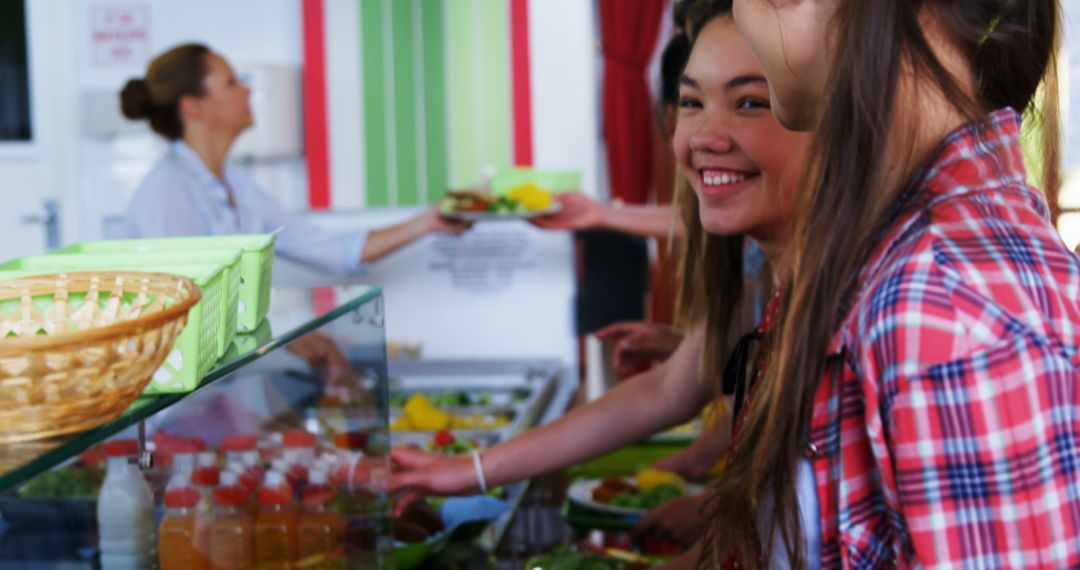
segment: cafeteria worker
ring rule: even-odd
[[[249,101],[250,89],[238,81],[234,71],[225,59],[202,44],[184,44],[166,51],[151,62],[144,78],[130,80],[120,94],[122,113],[131,120],[148,120],[152,130],[172,143],[169,151],[142,181],[128,209],[126,224],[129,237],[156,237],[279,232],[275,251],[285,258],[337,276],[351,274],[423,236],[434,233],[461,233],[468,226],[444,219],[432,208],[399,224],[383,228],[338,232],[326,230],[288,213],[256,184],[244,171],[228,164],[230,150],[237,137],[254,124]]]

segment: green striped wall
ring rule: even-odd
[[[489,165],[500,171],[512,165],[509,41],[509,0],[448,0],[448,62],[451,145],[450,153],[452,185],[459,188],[481,180],[484,167]]]
[[[372,206],[410,206],[436,202],[448,187],[460,187],[479,180],[487,164],[499,170],[511,166],[511,128],[508,0],[358,0],[360,20],[366,179],[367,205]]]

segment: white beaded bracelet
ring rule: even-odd
[[[479,451],[474,449],[471,452],[474,467],[481,492],[485,494],[488,492],[487,484]]]

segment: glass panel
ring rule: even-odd
[[[317,317],[311,300],[314,296],[310,289],[274,289],[271,314],[263,326],[252,335],[238,335],[231,350],[205,378],[200,386],[199,392],[228,377],[232,373],[280,347],[288,344],[318,328],[328,322],[363,308],[361,312],[375,310],[376,305],[381,315],[381,288],[354,288],[333,290],[338,298],[350,300]],[[89,431],[40,441],[0,446],[0,493],[46,470],[152,415],[177,403],[192,394],[146,396],[139,400],[120,417]],[[366,340],[374,346],[372,334],[382,335],[381,324],[377,333],[368,331]],[[373,352],[382,348],[381,340],[377,348],[370,348]]]
[[[0,562],[41,567],[77,567],[146,555],[150,547],[129,538],[148,530],[159,541],[157,547],[164,560],[204,555],[219,560],[235,555],[263,560],[305,560],[319,567],[382,568],[392,555],[387,484],[389,476],[388,398],[382,299],[379,289],[369,289],[318,318],[313,308],[324,295],[307,291],[281,291],[274,323],[301,319],[301,324],[276,339],[257,344],[216,369],[197,391],[185,397],[156,397],[129,411],[123,419],[61,443],[23,469],[54,463],[52,457],[71,456],[86,448],[90,450],[20,488],[17,495],[0,499]],[[138,420],[142,420],[153,466],[125,480],[136,461],[101,457],[116,450],[118,440],[139,438]],[[149,508],[138,509],[139,486],[146,479]],[[106,433],[113,436],[106,445],[93,445]],[[191,498],[189,507],[179,508],[185,494]]]

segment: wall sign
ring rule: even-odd
[[[150,7],[145,4],[132,4],[130,5],[106,5],[96,6],[91,9],[91,52],[93,56],[93,63],[98,66],[143,64],[151,57],[150,26]]]

